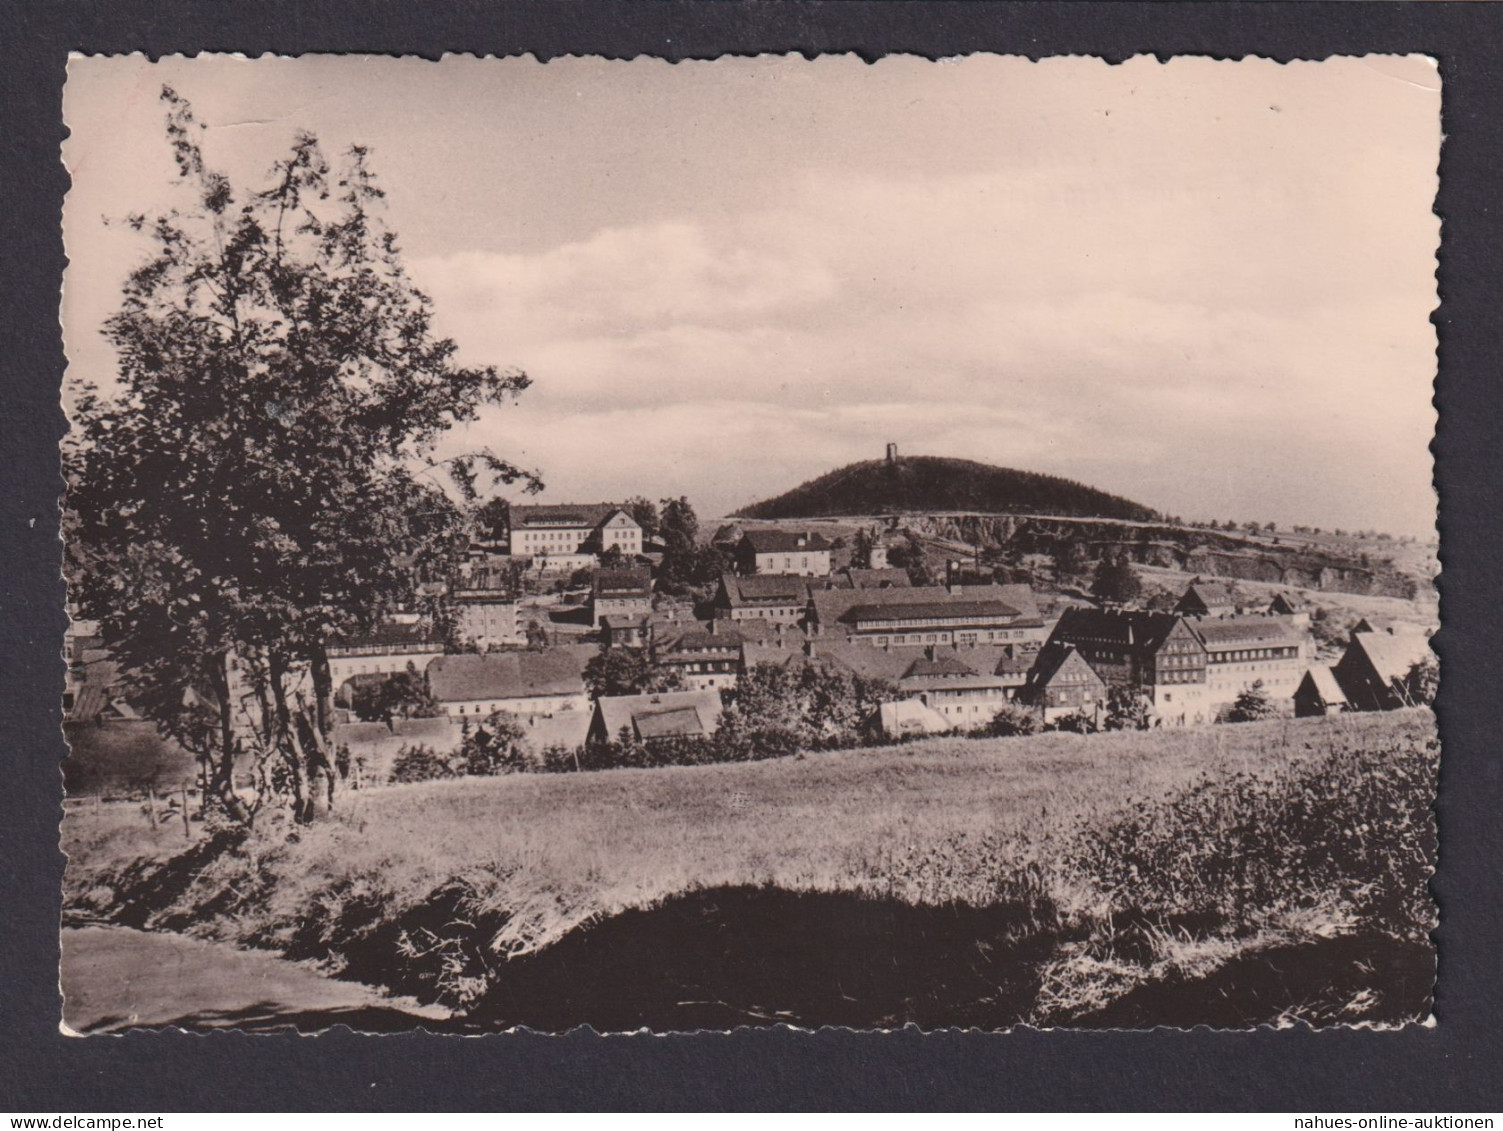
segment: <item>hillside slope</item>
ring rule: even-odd
[[[954,738],[739,764],[453,780],[362,791],[295,838],[269,814],[252,832],[185,839],[167,822],[151,827],[134,805],[73,809],[63,824],[69,919],[183,932],[314,960],[367,984],[461,1010],[477,1032],[523,1025],[558,1033],[588,1022],[602,1031],[721,1029],[756,1024],[1005,1028],[1022,1022],[1095,1027],[1208,1024],[1229,1029],[1304,1018],[1313,1024],[1406,1021],[1427,1016],[1435,961],[1429,942],[1436,739],[1433,715],[1420,710],[1179,730],[976,740]]]
[[[777,497],[740,509],[738,517],[768,519],[856,515],[904,511],[975,511],[997,513],[1033,513],[1146,521],[1157,517],[1156,512],[1140,504],[1067,479],[952,458],[919,456],[901,458],[894,464],[876,460],[852,464],[827,473]]]

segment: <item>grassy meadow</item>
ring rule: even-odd
[[[305,829],[266,819],[248,836],[228,831],[186,840],[181,823],[152,830],[132,805],[71,810],[64,823],[68,910],[76,916],[184,932],[322,961],[328,969],[464,1008],[506,983],[508,968],[622,916],[698,892],[767,889],[791,893],[838,893],[912,907],[1015,908],[1018,932],[1049,939],[1047,954],[1032,959],[1038,989],[1020,1020],[1070,1024],[1154,982],[1200,979],[1260,949],[1373,933],[1424,949],[1433,911],[1425,887],[1433,852],[1434,720],[1428,710],[1183,730],[982,740],[948,739],[747,764],[444,781],[347,793],[337,814]],[[1264,1020],[1382,1018],[1380,991],[1358,986],[1341,1001],[1283,1004]]]

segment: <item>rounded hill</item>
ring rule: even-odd
[[[1004,468],[968,460],[917,455],[891,461],[873,460],[851,464],[809,481],[781,495],[740,509],[736,516],[757,519],[800,518],[904,512],[970,511],[988,513],[1029,513],[1145,521],[1160,517],[1151,508],[1062,477]]]

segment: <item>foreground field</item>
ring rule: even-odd
[[[181,830],[152,830],[125,805],[69,814],[64,828],[69,906],[75,913],[277,950],[391,989],[467,1009],[479,1025],[685,1027],[785,1020],[806,1024],[1143,1024],[1134,994],[1162,1012],[1178,1001],[1177,1023],[1412,1019],[1428,1010],[1430,810],[1435,755],[1433,717],[1421,711],[1178,731],[927,743],[752,764],[439,782],[351,794],[337,817],[295,832],[276,824],[187,844]],[[1293,985],[1255,987],[1247,1017],[1197,1015],[1193,987],[1258,953],[1314,946],[1321,996]],[[1341,962],[1355,970],[1389,969],[1404,991],[1338,975]]]

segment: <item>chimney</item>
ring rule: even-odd
[[[888,465],[896,465],[898,457],[898,445],[892,441],[886,444],[886,461]]]

